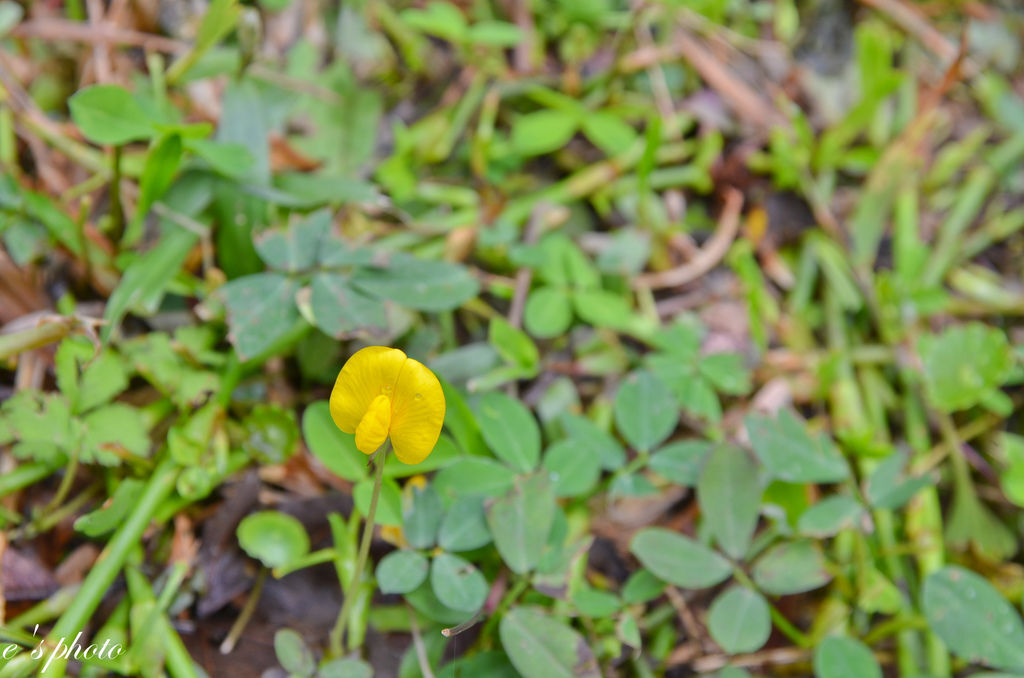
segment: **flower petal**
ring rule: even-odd
[[[406,361],[406,356],[401,350],[379,346],[374,346],[361,349],[351,356],[340,371],[330,397],[330,412],[335,424],[345,433],[354,433],[373,400],[379,395],[390,395],[403,365]]]
[[[395,386],[392,404],[391,439],[397,458],[407,464],[417,464],[424,460],[433,449],[439,437],[445,414],[445,398],[438,379],[430,370],[416,360],[408,359],[400,372]]]
[[[355,434],[355,446],[362,452],[367,455],[373,454],[384,442],[388,436],[391,419],[391,402],[388,396],[382,394],[377,396],[373,401],[357,427]]]

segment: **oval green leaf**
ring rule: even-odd
[[[861,642],[853,638],[834,636],[824,639],[815,650],[813,660],[815,678],[882,678],[882,672],[871,650]]]
[[[600,672],[595,656],[581,635],[571,628],[536,609],[518,606],[504,615],[499,626],[499,633],[502,644],[517,671],[525,678],[600,678]]]
[[[388,554],[381,559],[376,569],[376,576],[379,588],[383,593],[390,594],[395,593],[399,594],[411,592],[420,586],[427,577],[429,564],[425,556],[417,551],[404,549],[394,551]]]
[[[771,621],[768,603],[759,593],[744,587],[732,587],[717,597],[711,605],[708,616],[708,628],[713,639],[729,654],[752,652],[762,647],[771,633]]]
[[[259,560],[268,568],[282,567],[307,554],[310,546],[309,538],[302,524],[295,517],[276,511],[262,511],[249,515],[241,521],[237,529],[237,537],[242,548],[252,557]]]
[[[485,579],[476,566],[458,556],[442,552],[434,558],[430,570],[431,585],[437,598],[448,607],[461,611],[474,612],[482,606],[487,596],[489,588]]]
[[[630,546],[631,550],[648,570],[668,583],[686,588],[697,589],[713,586],[725,580],[731,574],[732,568],[728,561],[704,545],[677,533],[664,528],[652,527],[638,531],[633,538]]]
[[[699,480],[697,491],[698,501],[707,526],[720,548],[733,559],[740,559],[746,552],[757,525],[762,491],[758,477],[758,468],[743,449],[731,445],[720,445],[713,451],[705,464]]]
[[[646,370],[638,370],[627,376],[620,386],[614,400],[614,415],[617,428],[631,445],[639,451],[650,451],[664,441],[674,431],[679,415],[679,408],[675,398],[667,386]]]
[[[540,454],[540,431],[536,421],[530,411],[520,402],[500,392],[488,392],[481,397],[477,411],[477,418],[483,435],[488,445],[498,457],[518,470],[528,472],[536,467]]]
[[[982,576],[959,566],[948,566],[931,574],[925,582],[922,594],[922,608],[931,628],[946,644],[953,653],[970,662],[982,663],[996,668],[1024,672],[1024,626],[1019,615],[1010,603]]]

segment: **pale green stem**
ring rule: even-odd
[[[351,581],[345,592],[343,604],[329,638],[331,654],[335,657],[340,657],[343,653],[342,643],[345,630],[353,603],[358,596],[356,589],[361,579],[368,556],[375,524],[375,518],[383,477],[383,473],[388,447],[387,441],[379,453],[376,462],[376,469],[375,478],[371,500],[364,526],[359,550]]]

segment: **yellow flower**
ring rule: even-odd
[[[330,412],[335,423],[343,432],[355,434],[356,447],[366,455],[373,454],[389,436],[397,458],[407,464],[418,464],[428,456],[437,442],[445,415],[445,399],[439,381],[429,369],[419,362],[406,356],[401,350],[379,346],[362,349],[351,356],[340,371],[330,398]]]

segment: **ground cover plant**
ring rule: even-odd
[[[1019,540],[1024,521],[1024,70],[1021,59],[1024,12],[1016,3],[889,0],[604,0],[76,2],[1,2],[0,21],[0,677],[80,675],[346,678],[795,676],[877,678],[1024,677],[1024,575]]]

